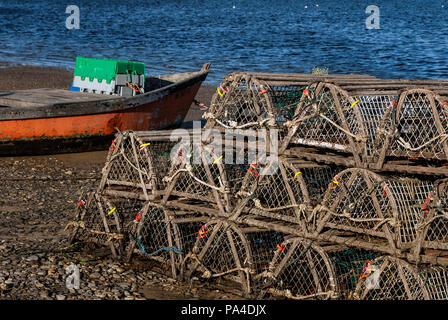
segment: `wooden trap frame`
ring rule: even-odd
[[[88,193],[83,205],[79,207],[76,219],[68,224],[67,227],[71,227],[69,239],[71,244],[77,241],[89,242],[104,246],[109,246],[114,257],[117,258],[124,258],[126,249],[129,242],[129,235],[134,226],[136,214],[142,211],[145,207],[144,201],[135,198],[119,197],[112,197],[94,192]]]
[[[320,209],[317,213],[315,233],[321,233],[324,229],[342,230],[385,239],[393,250],[407,250],[413,247],[417,239],[417,225],[423,213],[425,202],[433,189],[433,182],[429,180],[424,181],[410,178],[401,178],[390,176],[381,176],[366,169],[351,168],[338,173],[330,182]]]
[[[266,284],[261,292],[261,297],[268,295],[272,298],[284,297],[297,300],[312,299],[351,299],[358,279],[366,262],[378,256],[377,252],[361,250],[323,242],[321,243],[299,237],[292,237],[280,244],[270,264],[269,272],[267,272],[264,279]]]
[[[354,299],[367,300],[446,300],[448,291],[447,280],[447,271],[446,267],[434,266],[419,266],[413,265],[401,259],[390,256],[381,256],[371,261],[371,270],[365,278],[360,278],[356,287],[354,295]]]
[[[226,220],[212,219],[204,225],[197,237],[196,242],[188,259],[186,259],[183,268],[186,279],[190,279],[195,276],[199,277],[202,282],[224,277],[226,280],[234,282],[238,285],[246,296],[256,293],[256,289],[260,282],[261,274],[268,269],[271,260],[277,247],[284,240],[284,235],[274,231],[241,225]]]

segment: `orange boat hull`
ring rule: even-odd
[[[3,120],[0,124],[0,155],[25,155],[80,152],[99,150],[105,150],[111,143],[114,133],[118,130],[147,130],[172,128],[180,126],[188,111],[201,84],[200,82],[154,101],[128,109],[103,113],[82,115],[76,115],[57,117],[11,120]]]
[[[122,130],[144,130],[159,129],[171,127],[178,125],[183,121],[196,94],[201,84],[197,84],[153,102],[130,109],[109,113],[47,118],[16,120],[6,120],[1,122],[0,131],[1,140],[11,142],[18,140],[37,140],[61,138],[65,139],[95,136],[111,136],[117,129]]]

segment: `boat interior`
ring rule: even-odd
[[[114,95],[108,95],[92,93],[87,93],[72,91],[68,89],[40,88],[38,89],[31,89],[19,90],[12,92],[0,92],[0,108],[29,107],[39,107],[60,104],[78,102],[82,103],[103,100],[110,100],[123,98],[122,96]],[[200,71],[196,72],[190,72],[164,75],[155,77],[151,76],[145,77],[145,94],[149,94],[153,91],[167,87],[173,84],[193,77],[199,74]]]

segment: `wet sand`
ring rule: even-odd
[[[113,260],[108,250],[68,247],[67,232],[63,230],[67,224],[74,219],[77,201],[81,193],[95,189],[99,182],[107,151],[81,153],[22,157],[8,157],[0,158],[0,198],[0,299],[201,299],[236,299],[240,297],[222,291],[209,288],[190,288],[187,284],[177,282],[152,270],[143,263],[122,264]],[[43,87],[66,88],[71,84],[72,73],[66,70],[44,67],[19,67],[0,68],[0,91]],[[64,269],[74,262],[81,270],[81,290],[67,289],[65,285],[66,274]],[[196,99],[208,105],[216,89],[212,87],[201,87]],[[190,111],[186,120],[199,120],[203,112],[194,106]]]

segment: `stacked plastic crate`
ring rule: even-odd
[[[142,62],[118,60],[106,59],[100,59],[81,57],[77,57],[76,60],[74,74],[74,79],[71,90],[84,92],[113,95],[128,96],[134,96],[144,92],[145,70],[145,66]]]

